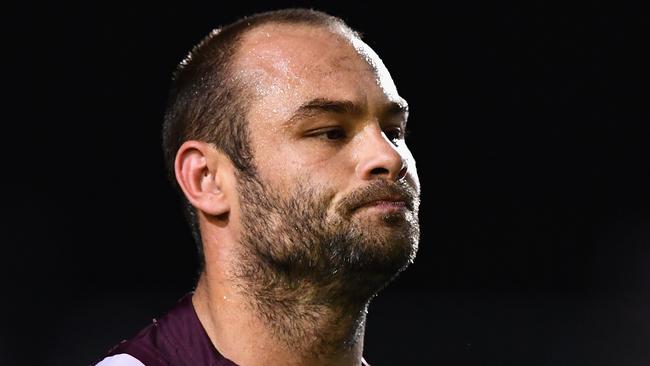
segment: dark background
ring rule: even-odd
[[[339,16],[364,33],[367,41],[382,57],[412,109],[407,140],[416,158],[422,185],[422,239],[417,262],[372,303],[369,314],[365,354],[371,365],[538,365],[650,365],[650,195],[648,86],[646,82],[648,31],[642,10],[617,1],[570,6],[530,1],[518,5],[483,1],[443,2],[433,5],[276,2],[272,5],[212,2],[152,6],[110,3],[77,6],[3,5],[3,96],[0,242],[2,246],[2,323],[0,327],[0,365],[86,365],[101,358],[106,350],[160,315],[193,286],[195,275],[194,247],[180,211],[178,199],[164,178],[159,132],[172,70],[194,44],[213,28],[249,13],[293,5],[313,6]]]

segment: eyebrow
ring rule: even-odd
[[[327,113],[354,115],[360,115],[364,112],[363,107],[358,104],[348,100],[334,100],[323,98],[315,98],[301,105],[294,113],[284,124],[286,126],[294,124],[300,119],[314,116],[320,114]],[[399,102],[391,101],[384,106],[381,114],[389,116],[400,115],[407,115],[409,110],[408,105],[403,99]]]

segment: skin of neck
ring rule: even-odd
[[[204,245],[206,265],[198,281],[192,300],[199,319],[216,349],[225,357],[241,366],[307,366],[361,366],[367,303],[356,306],[340,304],[336,302],[311,301],[303,296],[291,309],[284,306],[279,317],[274,320],[262,315],[274,309],[258,309],[259,303],[250,292],[241,290],[251,287],[230,275],[239,263],[237,259],[236,242],[227,232],[220,236],[204,232],[204,239],[221,237],[216,244]],[[303,286],[299,293],[321,293],[316,287],[308,289]],[[218,231],[224,226],[213,226]]]

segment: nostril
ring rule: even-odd
[[[370,175],[373,176],[380,176],[385,175],[389,177],[390,173],[389,169],[380,167],[376,167],[370,171]],[[396,180],[400,180],[404,178],[407,174],[407,170],[406,166],[403,166],[398,173],[396,177]]]
[[[388,169],[379,167],[372,169],[370,173],[372,175],[384,175],[389,173]]]

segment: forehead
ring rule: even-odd
[[[382,103],[386,101],[394,101],[401,102],[393,82],[383,63],[370,47],[357,38],[335,25],[330,27],[288,24],[268,24],[256,28],[245,35],[242,40],[234,64],[235,75],[251,88],[253,96],[258,103],[253,103],[252,108],[270,106],[277,113],[294,108],[308,99],[319,98],[348,100],[362,104]]]

